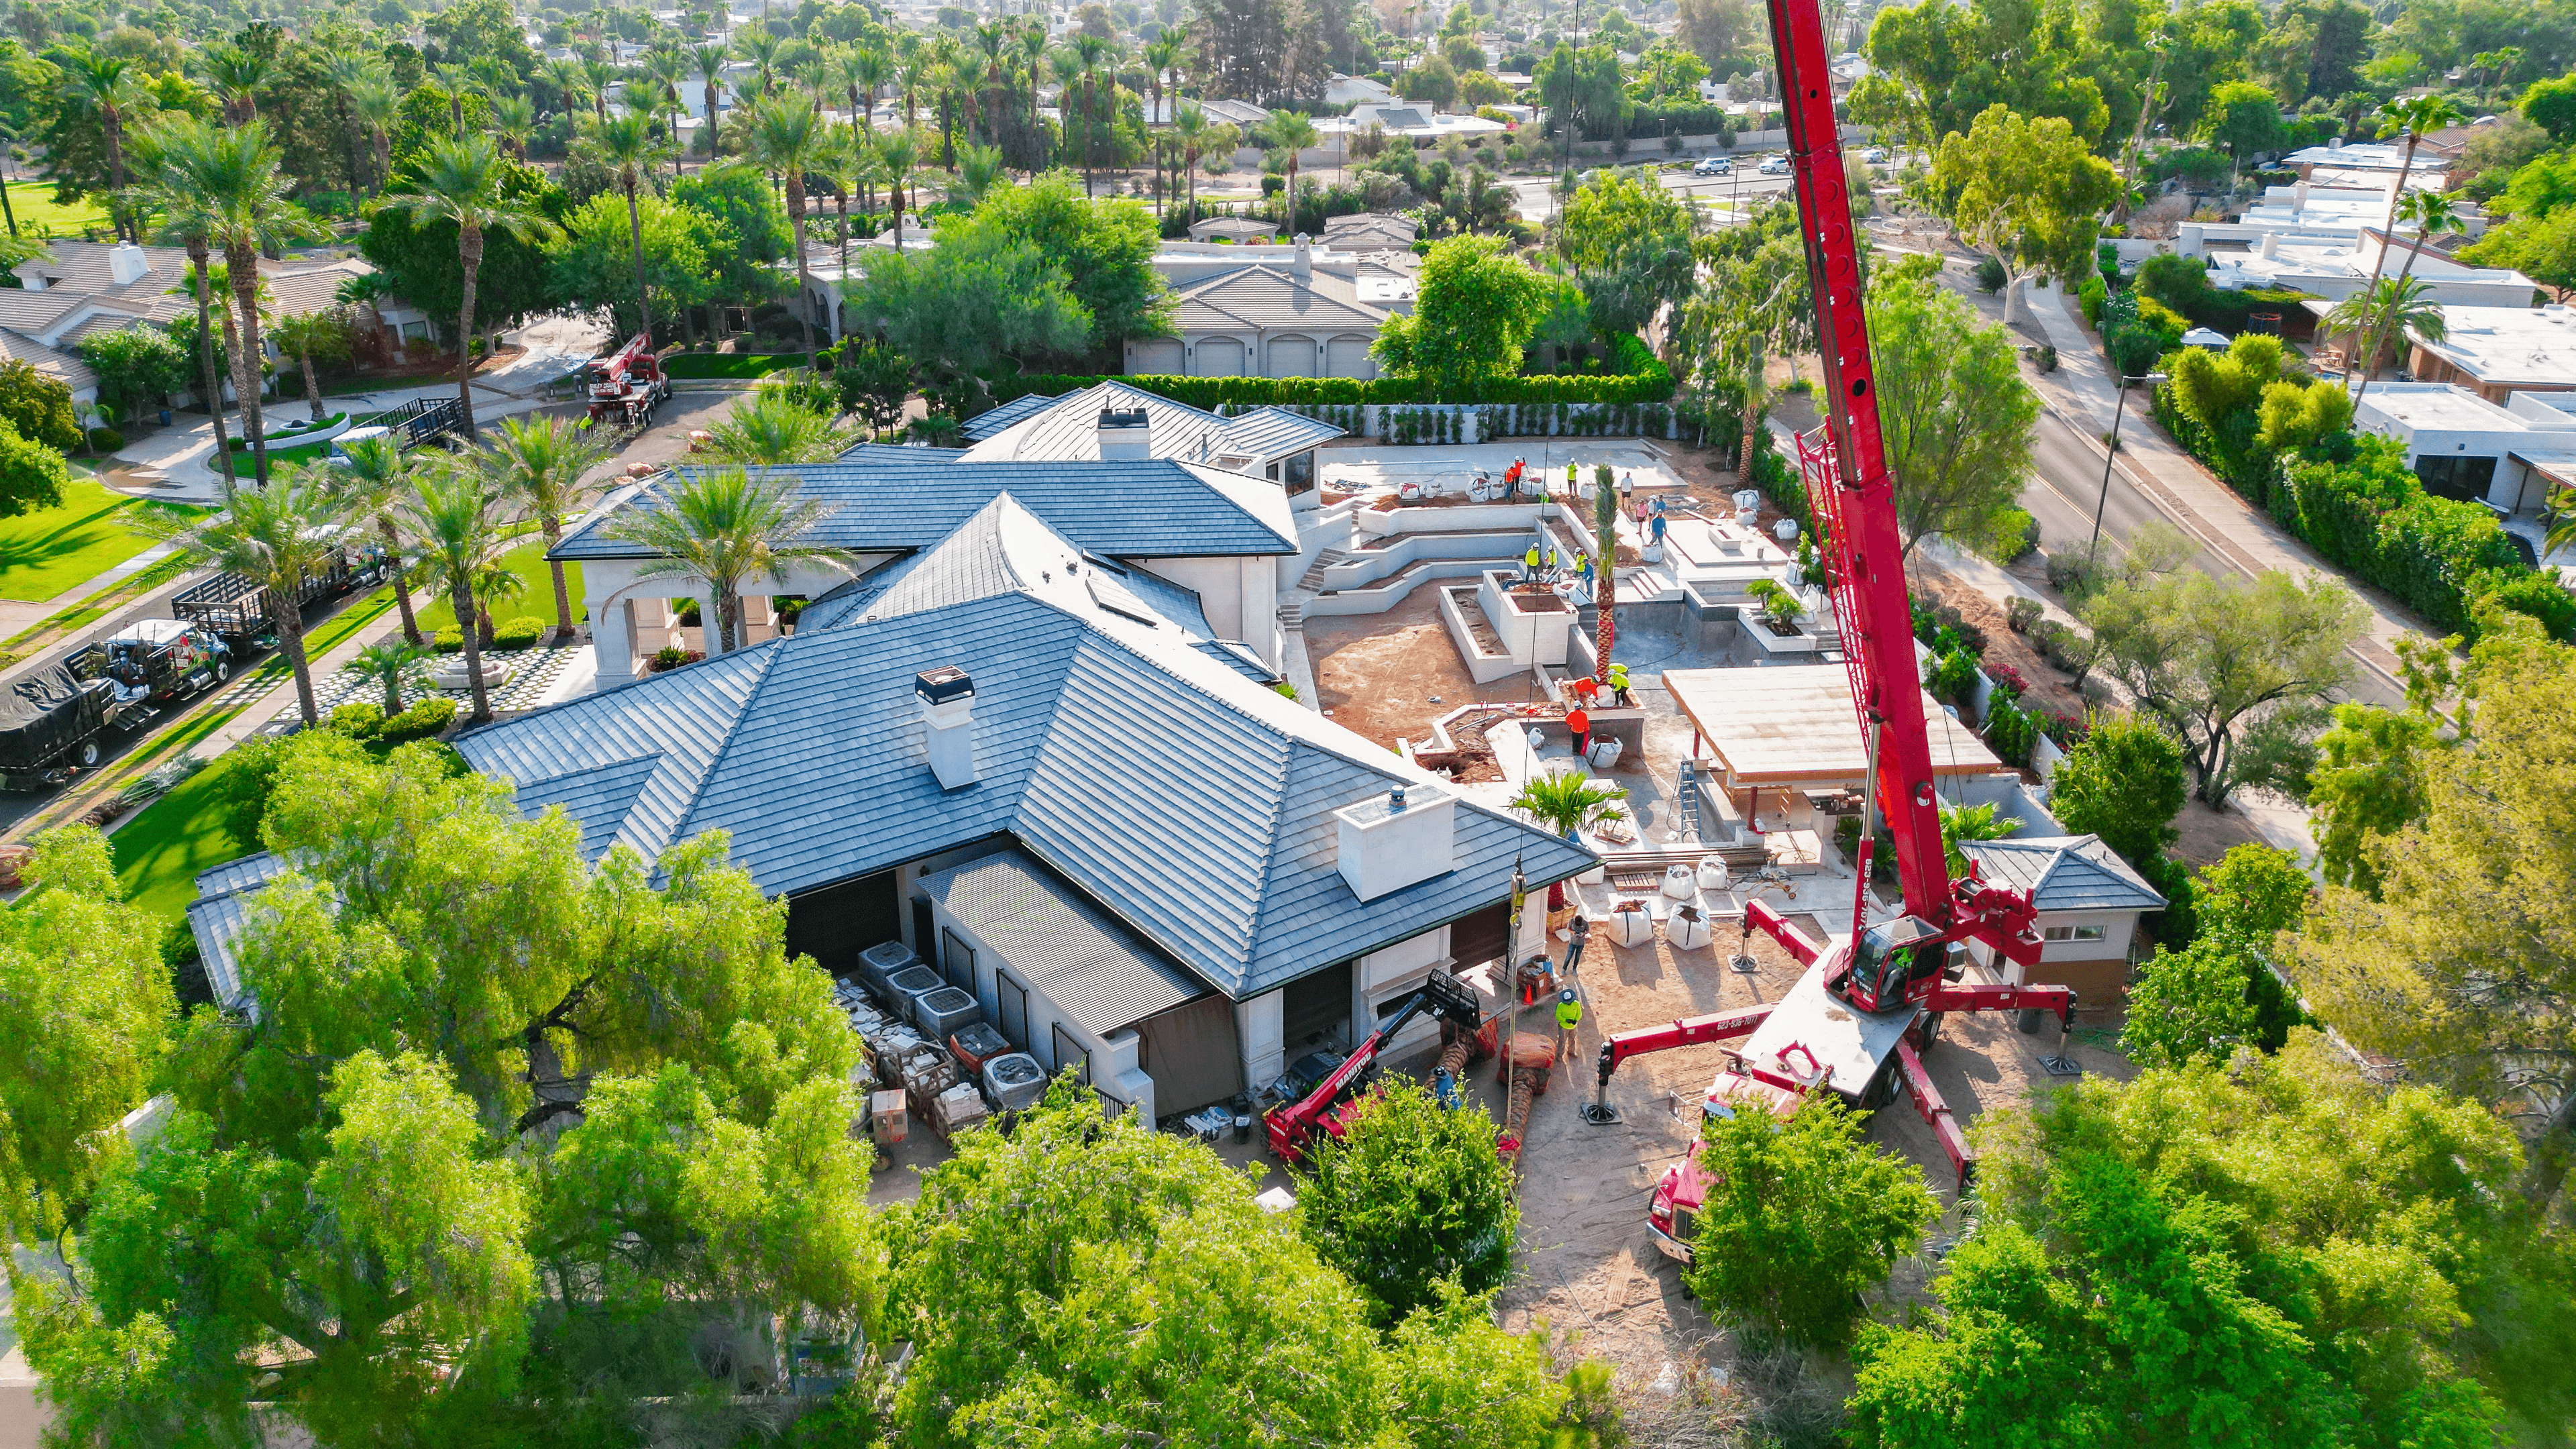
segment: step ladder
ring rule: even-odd
[[[1685,834],[1695,840],[1699,838],[1700,825],[1699,812],[1699,796],[1695,780],[1695,762],[1686,760],[1680,764],[1676,778],[1677,808],[1669,838],[1678,840]]]

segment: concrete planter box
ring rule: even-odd
[[[1739,620],[1743,634],[1756,642],[1757,647],[1773,662],[1805,662],[1823,646],[1816,635],[1803,627],[1791,635],[1780,635],[1760,613],[1747,609]]]
[[[431,671],[432,686],[442,690],[459,690],[470,688],[470,676],[464,656],[460,653],[446,658]],[[489,689],[507,682],[515,671],[515,660],[486,654],[481,661],[484,686]]]
[[[1507,504],[1465,504],[1423,507],[1400,507],[1390,510],[1364,509],[1353,516],[1354,525],[1359,533],[1382,537],[1406,534],[1536,528],[1542,505],[1534,502]]]
[[[1569,603],[1552,593],[1533,601],[1509,588],[1510,574],[1490,569],[1480,576],[1477,598],[1518,668],[1525,669],[1540,665],[1563,666],[1567,661],[1568,638],[1574,631],[1578,615]]]

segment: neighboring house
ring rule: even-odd
[[[2129,864],[2094,835],[2085,835],[1960,842],[1958,847],[1991,883],[2027,893],[2034,907],[2043,944],[2040,962],[2026,968],[2001,958],[1984,942],[1969,943],[1974,957],[2014,984],[2069,986],[2080,1008],[2097,1009],[2117,1004],[2126,997],[2129,958],[2140,914],[2168,904]]]
[[[864,287],[868,266],[894,252],[896,239],[891,227],[873,237],[851,240],[845,272],[840,245],[808,239],[805,276],[810,286],[801,288],[808,314],[835,346],[846,332],[868,331],[852,302]],[[904,253],[926,252],[935,245],[934,228],[907,215],[901,242]],[[800,286],[793,259],[782,259],[777,265],[784,281],[792,290]]]
[[[2375,175],[2366,185],[2331,186],[2305,181],[2267,188],[2260,200],[2243,211],[2235,222],[2186,222],[2179,224],[2174,250],[2183,256],[2202,257],[2232,241],[2257,250],[2265,237],[2327,250],[2346,250],[2359,242],[2365,230],[2385,231],[2389,224],[2389,184],[2395,178]],[[2462,201],[2456,210],[2471,240],[2484,234],[2488,218],[2475,204]],[[2412,237],[2412,227],[2399,227],[2401,237]]]
[[[2544,531],[2537,518],[2550,490],[2576,480],[2576,391],[2512,393],[2502,406],[2456,383],[2379,383],[2370,386],[2356,413],[2355,429],[2396,438],[2405,448],[2407,461],[2435,496],[2479,502],[2505,516],[2508,530],[2523,532],[2535,548]]]
[[[1419,237],[1419,223],[1410,217],[1384,213],[1365,212],[1331,217],[1326,220],[1321,239],[1322,246],[1331,251],[1354,253],[1409,252]]]
[[[1343,428],[1276,407],[1265,407],[1234,417],[1223,417],[1111,380],[1053,398],[1028,395],[967,421],[962,431],[969,444],[960,462],[1106,461],[1166,459],[1202,464],[1281,483],[1294,504],[1314,505],[1315,448],[1344,434]]]
[[[786,945],[836,975],[854,974],[860,951],[898,939],[981,1001],[987,1020],[1051,1071],[1077,1071],[1106,1099],[1151,1121],[1265,1086],[1309,1050],[1349,1046],[1429,975],[1507,960],[1514,872],[1533,890],[1595,866],[1591,852],[1459,795],[1448,783],[1268,688],[1266,673],[1217,640],[1186,590],[1111,564],[1005,492],[914,557],[815,604],[794,636],[467,732],[454,743],[474,769],[514,783],[522,810],[563,809],[595,857],[622,843],[648,858],[711,829],[729,832],[733,859],[786,908]],[[231,866],[190,913],[218,996],[245,1009],[235,952],[270,862]],[[1422,1022],[1399,1041],[1407,1049],[1437,1034]]]
[[[1383,83],[1364,77],[1356,77],[1336,73],[1328,81],[1324,94],[1326,104],[1335,106],[1350,105],[1358,103],[1383,104],[1395,100],[1393,92]]]
[[[0,289],[0,349],[71,385],[77,401],[94,401],[98,379],[71,353],[82,337],[141,325],[159,327],[194,313],[184,249],[55,240],[46,254],[14,267],[20,289]],[[342,281],[376,270],[362,259],[291,256],[258,263],[270,291],[269,316],[295,316],[338,306],[335,294]],[[352,308],[353,321],[363,328],[383,327],[390,342],[434,335],[429,317],[406,303],[390,299],[379,306]],[[272,362],[292,367],[270,340],[265,349]]]
[[[1300,553],[1291,507],[1281,485],[1212,466],[1156,458],[1097,461],[970,461],[962,451],[861,445],[835,462],[777,471],[794,482],[797,496],[822,502],[830,510],[807,539],[851,551],[853,566],[799,565],[783,581],[760,577],[744,584],[747,639],[753,644],[776,633],[772,596],[818,598],[932,545],[1004,492],[1093,557],[1195,591],[1202,616],[1218,638],[1237,642],[1275,673],[1283,664],[1278,608],[1280,562]],[[617,536],[620,519],[663,506],[669,474],[616,490],[572,528],[548,557],[581,564],[600,690],[634,682],[638,661],[675,642],[667,600],[697,598],[703,619],[713,617],[712,599],[702,581],[643,577],[656,555]]]
[[[2433,343],[2409,329],[2409,369],[2418,381],[2455,383],[2492,402],[2503,403],[2515,392],[2576,390],[2576,324],[2566,303],[2554,303],[2543,306],[2445,306],[2443,339]]]
[[[1301,242],[1286,259],[1241,265],[1178,286],[1174,337],[1130,340],[1126,345],[1126,372],[1141,375],[1374,378],[1378,370],[1370,349],[1387,317],[1398,308],[1363,296],[1363,280],[1315,266],[1312,250]]]
[[[1238,243],[1270,241],[1278,235],[1279,223],[1246,217],[1222,215],[1201,219],[1190,224],[1188,230],[1191,241],[1228,241]]]
[[[2312,146],[2286,155],[2279,164],[2296,170],[2302,180],[2344,182],[2347,176],[2369,175],[2384,185],[2393,183],[2402,171],[2411,190],[2446,191],[2450,158],[2437,147],[2418,145],[2410,167],[2403,142],[2349,142],[2336,137],[2320,146]]]
[[[2276,231],[2260,234],[2251,251],[2213,253],[2209,282],[2220,289],[2275,288],[2310,294],[2300,305],[2321,318],[2337,302],[2365,290],[2376,268],[2384,280],[2394,280],[2407,265],[2412,238],[2401,235],[2382,268],[2380,258],[2387,233],[2372,225],[2360,228],[2354,240],[2292,238]],[[2414,258],[2410,279],[2423,284],[2428,299],[2445,307],[2528,307],[2537,285],[2518,271],[2467,266],[2430,247]]]
[[[1337,157],[1345,154],[1350,139],[1377,126],[1386,138],[1437,141],[1454,135],[1463,138],[1501,135],[1511,130],[1508,124],[1471,114],[1442,114],[1427,103],[1396,101],[1358,105],[1348,116],[1321,118],[1315,122],[1317,131],[1325,138],[1325,145],[1316,149]]]

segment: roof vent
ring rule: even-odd
[[[944,666],[916,674],[915,692],[925,730],[929,763],[943,790],[954,790],[977,782],[972,707],[974,691],[970,676],[959,666]]]
[[[1097,437],[1099,456],[1105,460],[1142,460],[1151,457],[1151,430],[1149,414],[1142,405],[1127,411],[1104,405],[1098,416]]]
[[[1450,871],[1454,864],[1454,795],[1428,783],[1403,784],[1335,812],[1338,828],[1338,868],[1360,901],[1367,902]]]
[[[139,281],[148,274],[150,269],[148,259],[143,249],[132,243],[121,243],[110,250],[109,257],[111,278],[114,285],[125,286]]]

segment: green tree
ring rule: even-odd
[[[2565,145],[2576,140],[2576,73],[2535,82],[2525,90],[2518,103],[2518,108],[2524,117],[2547,132],[2554,143]]]
[[[2149,1066],[2182,1067],[2203,1060],[2225,1062],[2240,1045],[2250,1044],[2256,1024],[2249,967],[2242,955],[2224,942],[2204,935],[2178,950],[2161,946],[2144,965],[2129,992],[2127,1015],[2120,1040],[2123,1053]]]
[[[1667,304],[1677,304],[1690,294],[1698,268],[1692,241],[1698,229],[1698,213],[1689,200],[1670,191],[1653,179],[1606,168],[1566,199],[1550,225],[1551,247],[1560,264],[1582,284],[1594,326],[1605,336],[1637,332],[1652,322]]]
[[[875,260],[867,271],[861,311],[884,320],[883,342],[917,361],[936,383],[966,397],[987,393],[985,379],[1086,355],[1092,333],[1092,315],[1073,293],[1065,269],[1034,244],[974,216],[941,229],[930,251],[893,254]]]
[[[482,463],[491,478],[536,524],[546,543],[557,618],[556,639],[569,640],[575,634],[564,562],[551,556],[562,540],[564,520],[580,513],[590,494],[584,480],[612,457],[611,443],[586,423],[555,417],[508,418],[486,443]]]
[[[714,596],[713,655],[740,648],[741,598],[744,586],[761,577],[784,584],[790,568],[803,562],[848,567],[848,551],[815,541],[811,533],[831,508],[815,500],[798,498],[792,476],[765,474],[757,478],[736,466],[698,471],[670,484],[660,507],[637,513],[614,526],[620,536],[643,546],[657,556],[638,570],[638,577],[684,579],[703,583]]]
[[[459,353],[457,389],[465,436],[471,438],[476,432],[470,384],[475,358],[471,344],[478,318],[476,292],[487,234],[506,234],[534,247],[561,230],[540,204],[531,200],[520,176],[485,135],[435,143],[416,163],[416,190],[388,196],[387,205],[406,214],[415,229],[455,227],[459,271],[457,340]]]
[[[343,498],[352,516],[374,518],[389,559],[396,561],[392,583],[404,639],[415,646],[423,642],[411,599],[411,571],[395,518],[397,507],[410,494],[414,460],[391,434],[344,442],[339,448],[340,464],[322,477]]]
[[[649,336],[652,329],[652,314],[638,195],[646,177],[671,148],[652,130],[649,115],[639,111],[626,111],[614,116],[590,120],[578,129],[579,154],[608,168],[615,177],[616,186],[625,201],[637,305],[642,319],[639,330]]]
[[[346,362],[355,338],[346,311],[333,307],[280,319],[272,331],[272,338],[284,354],[295,359],[301,372],[311,420],[318,422],[325,416],[323,397],[316,364]]]
[[[209,412],[223,491],[228,495],[236,484],[232,454],[224,425],[221,379],[238,349],[218,363],[211,290],[211,256],[219,225],[205,179],[217,164],[217,156],[233,142],[222,130],[194,117],[179,117],[159,123],[145,133],[137,191],[145,207],[162,214],[162,239],[180,241],[189,260],[189,291],[195,302],[195,348],[199,369],[198,390]]]
[[[1417,376],[1431,397],[1467,394],[1481,381],[1515,375],[1523,348],[1539,322],[1544,290],[1537,275],[1493,238],[1455,237],[1433,243],[1424,262],[1414,314],[1389,317],[1373,347],[1374,354],[1387,372]]]
[[[1690,377],[1695,388],[1708,400],[1735,400],[1740,407],[1739,477],[1748,477],[1769,404],[1768,363],[1771,357],[1803,349],[1814,327],[1803,239],[1794,203],[1777,202],[1756,209],[1743,223],[1699,238],[1695,246],[1704,269],[1702,281],[1680,310],[1678,327],[1682,355],[1701,359]]]
[[[819,112],[812,106],[782,97],[771,97],[754,106],[748,119],[737,123],[746,161],[778,177],[783,181],[799,290],[794,312],[801,328],[803,350],[810,362],[813,351],[813,320],[808,299],[814,295],[805,244],[806,224],[806,197],[804,179],[824,140]]]
[[[2442,745],[2437,722],[2426,714],[2345,702],[2332,707],[2333,724],[2318,737],[2319,758],[2306,796],[2317,827],[2319,873],[2329,882],[2375,896],[2379,878],[2363,846],[2393,834],[2422,816],[2425,806],[2424,756]]]
[[[161,511],[136,514],[129,526],[167,541],[198,564],[252,579],[280,604],[270,614],[280,648],[294,677],[302,720],[308,728],[319,722],[299,605],[306,583],[330,567],[340,548],[333,535],[353,512],[348,496],[333,488],[326,468],[284,474],[256,492],[236,494],[223,512],[206,517]]]
[[[103,838],[92,828],[72,825],[38,834],[21,873],[29,888],[18,907],[0,918],[0,1026],[18,1046],[0,1067],[0,1177],[10,1228],[24,1244],[55,1237],[80,1216],[100,1173],[117,1160],[115,1145],[98,1140],[148,1094],[177,1010],[170,979],[159,958],[160,923],[124,900]]]
[[[462,637],[462,648],[473,708],[468,721],[479,723],[492,717],[482,664],[476,589],[485,572],[514,542],[508,531],[513,501],[505,495],[499,483],[480,467],[457,462],[415,471],[409,496],[397,501],[398,527],[412,542],[416,568],[426,581],[446,591]]]
[[[1341,1136],[1321,1141],[1300,1200],[1300,1229],[1318,1257],[1347,1276],[1371,1302],[1381,1322],[1390,1325],[1439,1301],[1437,1285],[1448,1280],[1469,1295],[1489,1294],[1507,1279],[1519,1216],[1512,1173],[1497,1151],[1494,1123],[1481,1107],[1447,1108],[1418,1083],[1399,1082],[1363,1099]]]
[[[2420,821],[2362,844],[2361,856],[2379,876],[2378,898],[2330,885],[2301,942],[2293,967],[2305,995],[2354,1044],[2406,1063],[2410,1077],[2475,1097],[2520,1126],[2532,1145],[2529,1190],[2538,1204],[2557,1199],[2576,1154],[2576,1020],[2560,1007],[2576,984],[2576,794],[2564,785],[2576,763],[2576,715],[2565,707],[2576,685],[2576,649],[2535,641],[2491,656],[2479,669],[2473,746],[2421,755],[2425,804]]]
[[[253,457],[254,475],[265,488],[270,480],[258,377],[265,351],[262,335],[259,256],[284,242],[312,235],[317,225],[290,200],[291,184],[263,121],[254,119],[226,131],[220,142],[202,155],[208,165],[193,178],[205,188],[204,202],[212,222],[212,239],[220,242],[243,341],[235,356],[235,382]]]
[[[146,326],[96,331],[79,339],[72,350],[98,375],[101,400],[115,407],[121,417],[132,418],[148,408],[166,407],[169,394],[188,386],[190,358],[169,332]]]
[[[2394,239],[2399,207],[2407,193],[2413,159],[2424,135],[2461,123],[2467,119],[2456,103],[2444,96],[2425,94],[2383,103],[2377,111],[2378,136],[2404,135],[2401,169],[2391,191],[2389,212],[2381,229],[2384,237]],[[2359,296],[2379,297],[2384,267],[2391,245],[2379,247],[2371,274]],[[2351,355],[2359,356],[2365,333],[2357,327],[2352,333]],[[2340,9],[2353,9],[2342,0],[2332,0]],[[2385,335],[2384,326],[2366,335]]]
[[[1895,1261],[1913,1251],[1923,1229],[1939,1216],[1939,1206],[1914,1167],[1864,1141],[1859,1118],[1831,1094],[1815,1094],[1785,1118],[1755,1109],[1707,1119],[1701,1164],[1713,1179],[1699,1217],[1687,1279],[1693,1291],[1723,1321],[1805,1346],[1835,1348],[1847,1344],[1866,1315],[1857,1294],[1884,1279]]]
[[[2040,401],[2019,374],[2017,347],[2005,329],[1981,323],[1965,303],[1925,278],[1882,279],[1866,298],[1879,408],[1905,551],[1932,534],[1981,538],[1990,532],[1998,515],[2016,506],[2030,466]]]
[[[2255,785],[2303,798],[2310,751],[2301,749],[2322,724],[2322,697],[2346,683],[2353,669],[2349,648],[2362,634],[2367,610],[2345,587],[2329,578],[2298,579],[2268,570],[2249,585],[2196,572],[2174,574],[2143,585],[2116,584],[2085,599],[2080,612],[2106,646],[2108,665],[2139,701],[2174,727],[2186,743],[2204,802],[2218,807],[2238,785]]]
[[[4,417],[0,417],[0,519],[61,506],[70,475],[62,450],[25,437]]]
[[[718,272],[731,239],[710,217],[646,194],[630,210],[620,197],[604,192],[566,216],[562,235],[546,248],[548,280],[556,293],[574,306],[609,308],[621,338],[642,330],[644,314],[628,311],[638,295],[660,294],[671,311],[719,299],[707,283]],[[636,248],[643,258],[640,294],[633,259]]]
[[[1990,1113],[1977,1124],[1985,1221],[1946,1261],[1932,1288],[1943,1309],[1902,1330],[1872,1330],[1860,1344],[1851,1438],[1870,1449],[2062,1443],[2396,1445],[2496,1443],[2502,1403],[2542,1423],[2563,1422],[2568,1396],[2566,1337],[2535,1325],[2567,1321],[2566,1252],[2508,1190],[2520,1160],[2509,1131],[2475,1106],[2419,1085],[2376,1089],[2314,1031],[2296,1031],[2277,1057],[2242,1057],[2229,1069],[2151,1070],[2124,1085],[2097,1078],[2041,1096],[2028,1112]]]
[[[2202,134],[2228,148],[2232,175],[2243,172],[2249,157],[2275,149],[2281,142],[2282,122],[2279,103],[2270,90],[2252,81],[2231,81],[2215,88],[2202,118]]]
[[[2138,713],[2093,715],[2086,732],[2058,766],[2051,780],[2051,809],[2070,832],[2095,834],[2135,867],[2157,859],[2179,835],[2172,825],[2188,797],[2188,780],[2181,743],[2157,721]]]
[[[385,715],[390,718],[406,710],[406,692],[425,692],[435,651],[402,639],[384,639],[360,649],[343,668],[380,688],[383,693]]]
[[[2119,177],[2108,163],[2093,155],[2068,121],[2054,116],[2024,117],[1999,104],[1979,113],[1967,132],[1942,139],[1927,182],[1945,215],[1964,242],[1999,259],[2008,270],[2006,326],[2025,316],[2021,284],[2031,276],[2054,276],[2066,285],[2091,272],[2101,216],[2120,193]]]
[[[975,212],[973,223],[998,228],[1003,235],[1033,244],[1040,254],[1062,267],[1066,287],[1090,314],[1090,341],[1095,360],[1117,358],[1125,339],[1170,335],[1175,304],[1171,290],[1151,264],[1160,241],[1153,218],[1141,203],[1129,198],[1088,200],[1075,194],[1070,175],[1059,172],[1038,177],[1028,185],[1002,188],[988,195]]]

